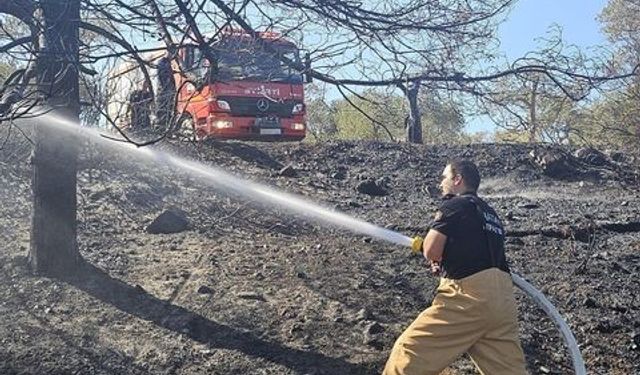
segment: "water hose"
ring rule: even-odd
[[[520,276],[511,272],[512,279],[515,285],[536,302],[554,323],[560,332],[565,343],[569,350],[571,357],[575,374],[578,375],[585,375],[587,374],[583,359],[580,352],[576,339],[568,325],[553,304],[539,291]],[[410,245],[412,252],[417,253],[421,252],[423,239],[419,236],[411,239]]]
[[[569,350],[571,357],[575,374],[580,375],[585,375],[587,374],[583,359],[580,352],[577,342],[572,332],[569,327],[553,304],[539,291],[517,274],[511,273],[514,284],[533,299],[553,321],[560,332]]]
[[[240,179],[221,170],[176,157],[168,154],[152,151],[147,148],[139,148],[129,143],[111,142],[95,131],[80,127],[72,121],[48,113],[45,118],[59,127],[57,129],[89,137],[94,141],[110,142],[110,146],[117,146],[119,151],[137,152],[139,156],[145,156],[153,160],[178,167],[195,175],[206,178],[209,182],[214,183],[221,188],[237,192],[254,200],[259,199],[277,204],[288,209],[293,212],[309,216],[321,222],[342,226],[355,232],[372,236],[397,244],[410,247],[414,253],[421,253],[423,239],[419,237],[409,238],[397,232],[359,220],[333,210],[314,205],[300,198],[290,194],[286,194],[255,183]],[[546,299],[544,295],[519,276],[512,273],[514,283],[537,303],[554,322],[559,329],[572,357],[575,373],[579,375],[586,375],[584,363],[574,336],[555,307]],[[10,77],[17,77],[12,74]]]

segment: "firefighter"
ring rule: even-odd
[[[142,88],[133,90],[129,96],[130,114],[130,119],[131,129],[134,130],[149,129],[151,124],[150,119],[150,106],[152,99],[152,93],[145,81]]]
[[[526,366],[518,335],[517,312],[512,283],[504,251],[504,230],[496,212],[476,194],[481,178],[475,164],[468,160],[458,159],[446,164],[440,185],[443,195],[443,200],[423,243],[422,252],[432,266],[432,271],[439,273],[441,277],[437,292],[430,307],[421,313],[396,341],[386,364],[383,375],[421,375],[438,374],[464,352],[468,353],[481,374],[494,375],[511,375],[526,374]]]
[[[162,129],[166,129],[172,119],[175,109],[175,103],[176,89],[172,64],[172,60],[175,54],[175,50],[169,47],[166,53],[159,61],[157,66],[158,72],[157,78],[158,88],[156,112],[156,126]]]

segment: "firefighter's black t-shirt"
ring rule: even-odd
[[[496,267],[504,271],[509,272],[504,253],[504,230],[500,220],[494,210],[474,194],[465,194],[465,195],[445,197],[432,224],[431,228],[447,236],[442,262],[443,276],[452,279],[460,279],[492,267]]]

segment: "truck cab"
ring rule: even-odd
[[[178,58],[180,67],[175,76],[177,95],[177,112],[181,113],[179,126],[184,130],[192,130],[197,138],[277,140],[301,141],[306,134],[304,95],[304,74],[289,65],[302,66],[299,49],[291,42],[274,33],[259,33],[259,40],[245,33],[231,32],[222,34],[206,53],[197,45],[187,45],[180,48]],[[283,57],[292,64],[283,61]]]

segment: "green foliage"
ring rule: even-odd
[[[571,142],[577,144],[587,144],[602,148],[632,149],[636,150],[640,149],[640,74],[602,93],[600,97],[590,105],[575,114],[574,121],[571,127]],[[637,1],[621,0],[610,0],[604,9],[599,18],[603,25],[603,30],[609,39],[617,48],[614,60],[610,63],[612,72],[616,72],[620,69],[627,69],[640,63],[640,18],[636,15],[640,14],[640,5]]]
[[[640,48],[640,17],[637,16],[640,14],[640,2],[627,0],[610,0],[600,15],[599,19],[603,25],[603,31],[611,42],[619,46],[619,56],[629,62],[629,60],[638,61]]]
[[[328,139],[334,136],[336,132],[336,128],[332,112],[332,108],[322,99],[315,98],[310,100],[306,103],[308,129],[310,133],[315,140],[323,140]]]
[[[539,74],[524,74],[515,76],[509,76],[492,83],[491,92],[482,102],[483,106],[483,114],[487,114],[501,131],[496,134],[496,139],[512,142],[544,142],[563,143],[567,137],[567,125],[571,120],[575,104],[548,76]]]
[[[420,96],[419,101],[421,116],[423,135],[423,142],[428,144],[449,143],[467,143],[469,137],[464,134],[464,118],[458,106],[452,101],[445,102],[437,99],[435,95],[428,92]]]
[[[330,104],[313,99],[308,102],[307,111],[310,130],[316,140],[334,139],[405,140],[405,126],[409,110],[407,100],[401,95],[370,89],[359,95],[352,95],[345,99],[336,100]],[[424,93],[419,96],[418,103],[420,107],[424,141],[426,143],[455,143],[466,142],[469,138],[463,134],[464,120],[463,116],[455,103],[439,101],[434,95]]]
[[[494,133],[494,139],[496,143],[527,143],[529,139],[529,134],[527,131],[519,130],[499,130]]]
[[[0,82],[4,82],[4,81],[14,70],[14,68],[10,66],[10,65],[6,63],[0,62]]]
[[[576,119],[576,123],[573,127],[571,141],[576,144],[587,144],[603,148],[613,147],[620,149],[640,149],[640,85],[636,83],[628,87],[624,90],[608,93],[603,98],[579,113]]]
[[[360,97],[353,95],[346,99],[339,100],[332,103],[334,120],[336,127],[336,138],[343,139],[358,139],[381,140],[397,139],[402,137],[404,126],[404,120],[407,111],[403,98],[396,95],[392,95],[372,90],[367,90]]]

